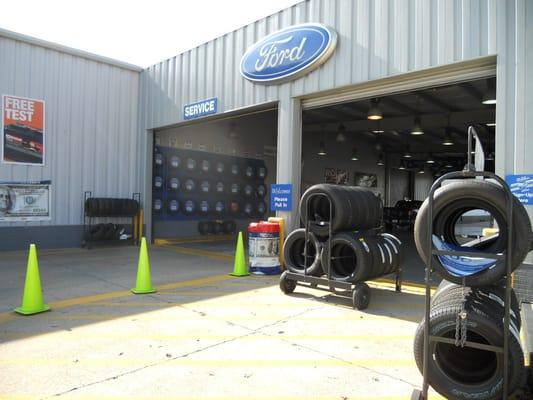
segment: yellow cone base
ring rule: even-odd
[[[131,290],[132,293],[137,294],[144,294],[155,293],[156,291],[157,290],[153,288],[149,289],[143,289],[145,290],[133,288]]]
[[[251,274],[247,273],[238,274],[234,273],[230,273],[229,275],[231,276],[238,277],[248,276]]]
[[[51,310],[50,306],[46,304],[42,304],[44,305],[41,308],[37,309],[25,309],[22,307],[15,308],[14,311],[19,314],[24,315],[31,315],[40,313],[45,312]]]

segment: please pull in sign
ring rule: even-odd
[[[204,100],[195,103],[184,105],[184,112],[183,119],[188,120],[193,119],[217,113],[218,98],[212,98]]]

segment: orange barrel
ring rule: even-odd
[[[250,223],[248,228],[249,240],[249,272],[254,274],[269,275],[280,274],[281,270],[279,258],[280,238],[280,227],[278,223],[262,221],[255,223]]]

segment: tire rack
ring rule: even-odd
[[[337,281],[331,278],[331,243],[330,238],[332,237],[331,224],[322,222],[328,226],[328,235],[327,239],[328,251],[330,255],[327,260],[327,266],[322,266],[325,273],[326,277],[320,277],[312,276],[307,274],[307,249],[309,241],[310,224],[317,221],[312,221],[309,217],[309,212],[308,205],[310,199],[316,196],[323,196],[328,199],[330,212],[329,221],[332,221],[332,214],[333,210],[331,198],[326,193],[316,193],[309,196],[305,205],[307,218],[306,219],[305,234],[304,257],[304,273],[297,273],[285,270],[280,278],[280,284],[284,284],[284,282],[293,281],[295,286],[312,287],[310,288],[331,292],[338,295],[344,295],[347,291],[351,292],[353,307],[360,310],[364,309],[368,306],[370,299],[370,288],[364,281],[352,282]],[[395,289],[397,293],[401,292],[402,280],[402,271],[400,265],[395,272]],[[336,291],[341,289],[343,292]]]
[[[508,236],[505,254],[483,253],[484,258],[499,260],[505,260],[506,266],[504,312],[504,340],[503,347],[490,345],[469,341],[464,342],[463,346],[498,353],[503,353],[503,400],[508,400],[508,370],[510,322],[511,286],[512,282],[511,273],[511,255],[513,224],[513,196],[505,180],[493,173],[485,171],[476,171],[472,162],[472,140],[478,136],[471,125],[468,130],[468,144],[467,165],[465,170],[452,172],[443,175],[433,183],[428,196],[428,258],[425,271],[425,314],[423,364],[423,380],[422,391],[416,389],[412,391],[411,400],[428,400],[428,394],[429,384],[428,379],[429,347],[431,342],[443,343],[457,346],[455,339],[434,336],[430,335],[431,289],[431,282],[433,270],[432,264],[433,256],[453,256],[480,257],[480,252],[440,250],[435,249],[432,242],[433,232],[433,209],[434,193],[442,184],[443,180],[458,178],[474,178],[479,177],[495,179],[502,187],[506,194],[508,207],[506,211]]]
[[[133,234],[136,229],[136,214],[132,215],[111,215],[113,214],[98,216],[96,217],[88,215],[85,211],[85,204],[88,198],[92,198],[92,191],[84,191],[83,211],[84,215],[83,222],[83,238],[81,247],[86,247],[87,249],[91,249],[91,245],[96,243],[101,244],[108,244],[127,243],[137,245],[140,241]],[[132,234],[132,238],[123,240],[118,239],[100,240],[96,240],[87,239],[87,233],[91,230],[94,218],[131,218]],[[140,208],[140,193],[138,192],[133,193],[131,198],[139,203],[139,210]]]

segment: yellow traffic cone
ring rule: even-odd
[[[39,313],[50,310],[50,307],[46,304],[44,304],[41,285],[36,248],[35,244],[30,244],[24,290],[22,301],[22,306],[15,309],[14,311],[20,314],[26,315],[30,315]]]
[[[249,275],[246,263],[243,243],[242,232],[239,232],[237,242],[235,256],[234,267],[234,271],[230,275],[238,277],[245,276]]]
[[[156,292],[156,289],[152,287],[151,280],[149,259],[146,241],[145,237],[142,237],[139,256],[138,267],[136,282],[136,287],[130,290],[135,294],[145,294],[152,293]]]

